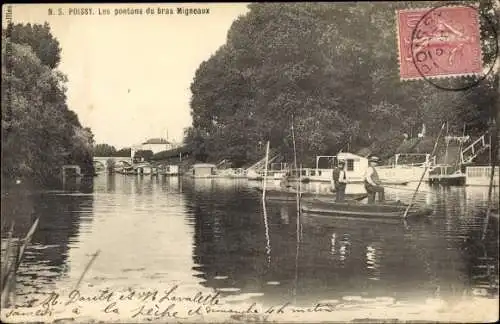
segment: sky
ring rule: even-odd
[[[189,104],[191,96],[190,86],[198,66],[226,42],[227,33],[235,19],[249,11],[246,3],[226,4],[156,4],[85,4],[81,5],[27,4],[12,5],[12,19],[14,23],[49,23],[53,34],[58,40],[62,49],[61,61],[58,67],[68,78],[67,102],[70,109],[76,112],[83,126],[91,128],[96,142],[114,145],[117,149],[138,144],[149,138],[163,137],[173,141],[182,141],[184,129],[192,124]],[[209,14],[192,15],[176,14],[179,7],[186,8],[209,8]],[[116,9],[143,9],[142,14],[115,14]],[[83,8],[92,8],[93,15],[70,15],[70,9],[74,13]],[[60,7],[65,15],[48,15],[49,8],[56,12]],[[174,14],[157,14],[159,9],[173,9]],[[98,15],[105,9],[110,9],[110,15]],[[155,14],[146,14],[147,7],[153,9]]]

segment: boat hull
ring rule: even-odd
[[[428,182],[432,185],[437,184],[447,185],[452,186],[464,186],[466,182],[466,178],[465,175],[460,175],[458,176],[452,175],[448,176],[429,176]]]
[[[352,201],[341,203],[316,199],[313,201],[307,202],[302,205],[301,209],[304,213],[327,216],[345,218],[367,218],[372,220],[379,219],[402,219],[402,218],[407,207],[407,205],[400,203],[370,204],[364,204]],[[407,217],[420,217],[430,215],[433,210],[426,208],[410,208]]]
[[[288,191],[276,190],[270,189],[272,190],[266,190],[266,200],[275,201],[292,202],[296,202],[297,195],[297,191]],[[320,198],[327,200],[335,201],[335,193],[321,193],[301,192],[301,201],[306,201],[315,199]],[[367,194],[363,193],[358,194],[345,194],[345,200],[361,200],[367,197]],[[259,188],[254,188],[262,194],[263,189]]]

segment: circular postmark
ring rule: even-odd
[[[490,18],[486,15],[481,15],[477,7],[462,4],[458,5],[445,4],[430,9],[422,15],[412,32],[410,48],[413,64],[421,77],[439,89],[451,91],[461,91],[469,89],[479,84],[493,71],[499,50],[497,32]]]

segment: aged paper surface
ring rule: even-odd
[[[486,322],[498,320],[498,148],[499,96],[498,63],[499,1],[453,2],[218,4],[7,4],[2,6],[2,321],[7,323],[36,322],[306,322],[391,321]]]

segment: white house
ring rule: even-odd
[[[133,158],[136,152],[142,150],[151,150],[155,154],[163,151],[175,149],[182,146],[182,143],[180,143],[169,141],[163,138],[151,138],[140,144],[133,145],[131,149],[131,158]]]
[[[150,150],[155,154],[159,152],[172,149],[172,143],[162,138],[151,138],[141,144],[140,147],[141,150]]]

